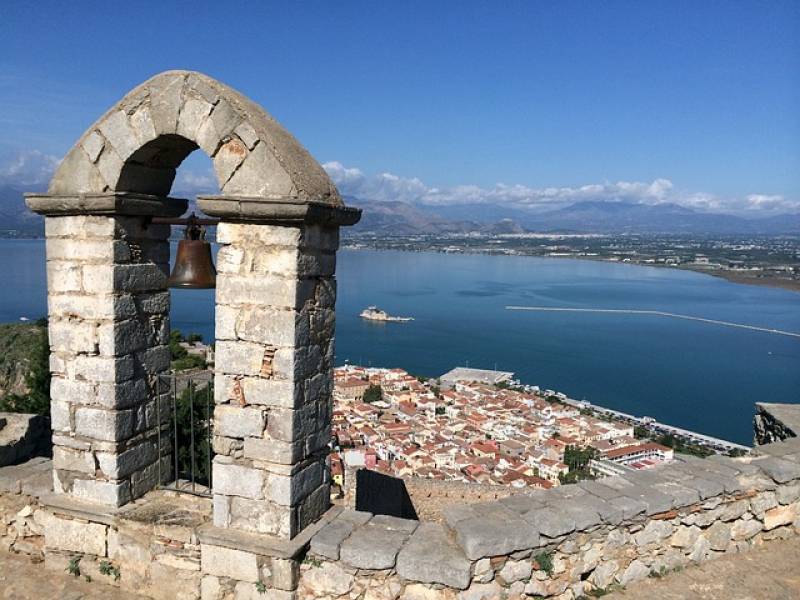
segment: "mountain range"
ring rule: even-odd
[[[511,234],[529,232],[562,233],[606,233],[731,234],[800,234],[800,213],[758,218],[748,218],[727,214],[702,212],[675,204],[666,203],[651,205],[619,201],[586,200],[544,212],[529,212],[518,208],[488,203],[429,206],[399,201],[378,201],[346,196],[346,203],[364,209],[362,219],[350,232],[383,235],[445,234],[454,233]],[[24,203],[23,190],[11,185],[0,185],[0,237],[35,237],[43,235],[43,219],[29,211]]]
[[[747,218],[728,214],[703,212],[671,203],[651,205],[619,201],[586,200],[544,212],[531,212],[495,204],[462,204],[431,207],[400,202],[363,201],[357,198],[347,198],[347,203],[364,209],[361,222],[353,228],[353,232],[395,235],[480,232],[493,234],[532,232],[557,233],[599,233],[604,234],[627,233],[708,234],[800,234],[800,213],[758,218]]]

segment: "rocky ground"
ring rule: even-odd
[[[65,600],[140,600],[145,597],[125,592],[101,582],[87,581],[82,577],[74,577],[66,573],[62,575],[44,570],[44,564],[32,562],[29,557],[0,551],[0,597],[4,600],[36,600],[40,599]]]
[[[661,578],[651,578],[630,586],[623,591],[612,594],[606,598],[617,600],[627,599],[670,600],[712,599],[737,600],[786,600],[800,598],[800,539],[771,542],[761,548],[742,554],[729,555]]]

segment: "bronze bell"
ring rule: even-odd
[[[169,287],[175,288],[202,289],[215,288],[216,282],[216,271],[213,263],[210,244],[205,238],[205,228],[199,223],[194,214],[191,214],[186,222],[185,239],[179,241],[174,267],[168,281]]]

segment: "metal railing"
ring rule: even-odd
[[[202,496],[211,497],[213,451],[212,446],[213,416],[213,374],[209,371],[188,374],[174,373],[158,376],[156,386],[156,403],[157,419],[159,424],[157,438],[159,452],[158,471],[159,488]]]

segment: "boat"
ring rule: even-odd
[[[384,322],[406,322],[415,320],[411,317],[392,316],[375,306],[369,306],[361,312],[359,316],[364,319],[368,320]]]

